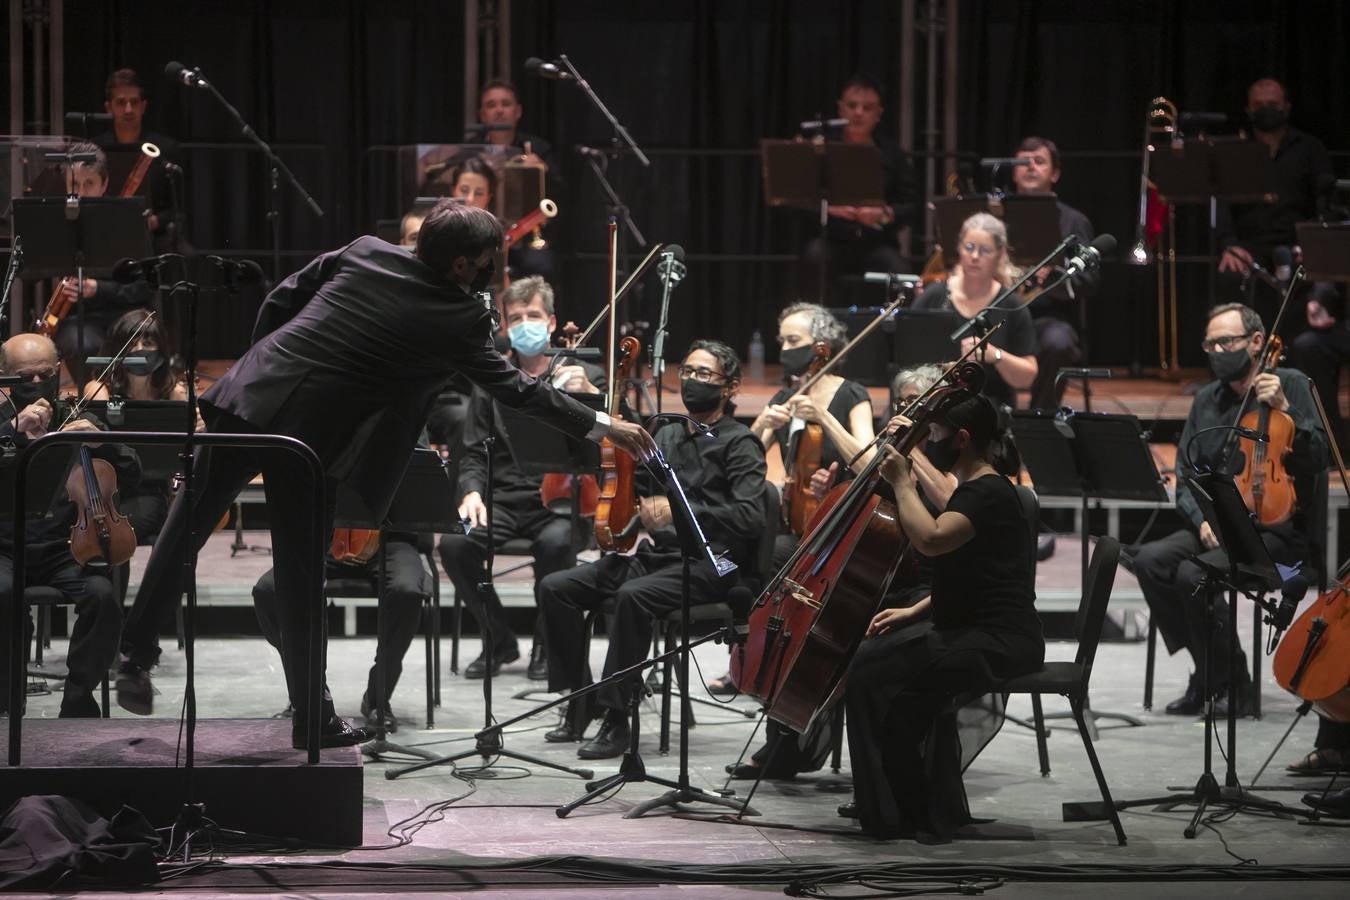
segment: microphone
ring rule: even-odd
[[[806,120],[799,123],[799,130],[804,131],[817,131],[821,130],[845,127],[848,123],[848,118],[831,118],[827,119]]]
[[[662,249],[661,258],[657,265],[657,272],[663,281],[669,281],[673,287],[681,281],[687,273],[684,263],[685,252],[679,244],[669,244]]]
[[[579,144],[574,147],[575,152],[584,157],[600,159],[605,159],[609,155],[607,151],[597,148]]]
[[[1077,379],[1090,378],[1099,378],[1108,379],[1113,377],[1111,368],[1094,368],[1067,367],[1058,369],[1057,378],[1073,378]]]
[[[124,284],[130,284],[142,278],[148,270],[153,270],[161,262],[158,256],[139,259],[123,258],[114,265],[112,271],[112,276],[115,281]]]
[[[1116,239],[1111,234],[1104,234],[1097,236],[1088,246],[1079,246],[1077,251],[1069,260],[1065,267],[1067,277],[1072,278],[1100,266],[1103,256],[1114,250],[1117,245]]]
[[[109,113],[67,112],[64,117],[66,124],[86,128],[90,125],[112,125],[113,115]]]
[[[687,269],[683,261],[685,252],[679,244],[669,244],[663,248],[660,260],[657,264],[657,272],[662,282],[661,308],[655,337],[652,346],[652,360],[653,376],[659,381],[664,374],[665,366],[664,348],[670,298],[673,288],[687,275]]]
[[[525,70],[547,79],[564,81],[573,80],[573,76],[555,62],[543,60],[537,57],[529,57],[524,64]]]
[[[989,157],[991,158],[980,158],[979,165],[984,168],[1007,167],[1022,167],[1031,165],[1031,160],[1025,157],[1001,158]]]
[[[1232,430],[1240,437],[1259,443],[1269,443],[1269,436],[1265,433],[1255,429],[1240,425],[1235,425]]]
[[[209,82],[201,74],[199,69],[186,67],[183,63],[172,61],[165,66],[165,75],[171,79],[189,87],[210,88]]]
[[[209,262],[219,267],[224,274],[227,288],[243,284],[255,284],[265,282],[265,275],[260,265],[255,261],[248,259],[228,259],[212,255],[203,257]]]
[[[1293,255],[1290,247],[1283,245],[1275,247],[1272,252],[1272,256],[1274,264],[1274,275],[1282,290],[1287,287],[1292,277],[1293,269]]]
[[[1181,112],[1179,119],[1182,126],[1204,127],[1219,126],[1226,124],[1228,120],[1227,114],[1220,112],[1204,111]]]
[[[910,284],[917,284],[922,280],[920,275],[883,272],[865,272],[863,278],[866,283],[891,284],[895,283]]]
[[[181,166],[172,162],[166,162],[164,165],[164,171],[168,174],[176,176],[182,174],[183,170]]]

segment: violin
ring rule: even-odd
[[[807,522],[813,517],[819,502],[810,489],[810,480],[814,472],[821,467],[824,438],[823,428],[819,423],[810,422],[797,434],[788,461],[782,496],[782,514],[784,523],[799,537],[804,533]],[[806,374],[804,388],[796,393],[802,394],[809,390],[830,357],[830,347],[827,342],[817,340],[812,347],[813,357]]]
[[[1309,702],[1326,718],[1341,722],[1350,722],[1350,563],[1345,563],[1337,574],[1337,582],[1332,588],[1324,592],[1300,615],[1294,620],[1276,648],[1272,664],[1272,672],[1278,684],[1304,701]],[[1329,443],[1343,486],[1350,492],[1350,479],[1334,431],[1331,427],[1320,397],[1314,388],[1312,394],[1317,411],[1327,434]]]
[[[116,471],[110,462],[92,457],[87,446],[79,447],[79,466],[72,469],[66,484],[67,495],[77,508],[77,522],[71,527],[70,548],[72,557],[82,566],[91,565],[119,566],[129,561],[136,549],[136,537],[133,526],[117,509],[118,492]]]
[[[1257,408],[1246,412],[1239,421],[1239,425],[1267,436],[1264,442],[1244,437],[1238,438],[1238,447],[1244,458],[1243,469],[1234,478],[1247,507],[1262,525],[1273,526],[1287,521],[1292,517],[1296,503],[1294,487],[1284,461],[1292,452],[1296,428],[1293,418],[1286,412],[1270,408],[1269,404],[1259,403]],[[1273,372],[1282,354],[1282,340],[1273,334],[1263,351],[1260,374]]]
[[[606,436],[600,443],[600,489],[593,528],[597,544],[605,551],[628,551],[635,545],[640,521],[634,483],[636,462],[628,453],[619,449]],[[609,300],[607,373],[609,394],[608,412],[611,417],[619,417],[622,394],[621,385],[630,377],[637,362],[641,345],[631,334],[617,344],[616,288],[617,274],[617,223],[612,217],[609,222]]]
[[[563,512],[570,510],[575,492],[579,515],[588,518],[595,516],[600,490],[594,475],[574,475],[570,473],[546,473],[541,480],[540,495],[542,504],[551,510]],[[581,333],[575,323],[569,322],[563,328],[562,347],[573,349],[580,343]]]

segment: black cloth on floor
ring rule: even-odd
[[[144,885],[160,880],[154,852],[160,842],[155,830],[139,812],[124,806],[109,822],[85,802],[58,795],[33,795],[16,800],[0,819],[0,890],[74,888],[67,880],[73,876],[85,885],[94,880],[109,885]]]

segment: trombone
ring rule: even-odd
[[[1144,265],[1157,260],[1158,348],[1160,367],[1165,371],[1179,367],[1178,328],[1178,297],[1176,263],[1175,218],[1174,206],[1163,199],[1151,181],[1150,164],[1151,156],[1157,149],[1155,142],[1160,137],[1166,141],[1173,152],[1180,152],[1184,147],[1177,106],[1165,97],[1154,97],[1145,115],[1142,141],[1143,155],[1139,193],[1136,239],[1128,258],[1131,264]],[[1150,221],[1150,207],[1156,207],[1161,201],[1166,207],[1166,221]],[[1164,250],[1162,233],[1166,231],[1167,274],[1160,263]],[[1149,243],[1156,243],[1156,251],[1150,254]]]

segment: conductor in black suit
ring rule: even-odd
[[[250,350],[200,398],[207,431],[288,435],[309,444],[324,465],[325,531],[331,533],[336,483],[345,482],[357,491],[379,519],[385,516],[437,394],[457,372],[507,406],[523,410],[574,437],[608,438],[640,459],[655,446],[642,428],[594,411],[518,371],[493,347],[493,305],[477,294],[493,275],[493,259],[503,239],[500,225],[492,214],[449,199],[438,204],[422,224],[414,253],[369,236],[317,258],[272,291],[260,309]],[[292,737],[296,748],[306,745],[307,619],[318,600],[309,593],[323,554],[310,537],[311,489],[303,462],[288,452],[202,449],[195,460],[196,488],[193,510],[177,498],[149,561],[122,639],[124,658],[117,677],[118,704],[139,715],[153,711],[149,671],[158,659],[157,625],[184,589],[178,563],[188,533],[200,547],[243,486],[260,471],[264,476],[272,533],[282,655],[289,695],[296,700]],[[339,718],[325,689],[321,717],[324,747],[358,743],[369,736]]]

